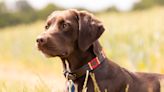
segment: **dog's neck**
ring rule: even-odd
[[[66,68],[69,68],[70,72],[71,72],[78,69],[89,62],[91,60],[95,57],[94,52],[93,54],[92,48],[89,48],[87,51],[83,52],[79,50],[77,50],[71,54],[68,58],[66,58],[67,63],[68,61],[68,66],[70,66]]]
[[[70,55],[68,55],[70,56],[64,59],[68,62],[68,67],[66,67],[67,69],[65,70],[68,70],[69,67],[70,72],[74,72],[73,71],[78,69],[89,62],[90,61],[95,57],[96,57],[96,56],[95,52],[97,53],[99,53],[99,50],[97,50],[95,51],[94,48],[96,44],[96,49],[99,45],[99,42],[98,41],[96,42],[91,46],[90,47],[89,49],[84,52],[83,52],[79,49],[77,47],[76,51],[75,51]],[[65,62],[63,60],[63,66]],[[65,66],[63,67],[65,68]]]

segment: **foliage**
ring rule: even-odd
[[[44,19],[45,20],[49,14],[53,12],[55,10],[62,10],[62,8],[60,8],[57,6],[53,4],[48,4],[46,7],[39,11],[37,13],[39,19]]]
[[[6,11],[5,4],[2,2],[0,2],[0,13],[2,13]]]
[[[149,8],[153,6],[154,6],[155,2],[155,0],[141,0],[141,2],[137,3],[134,8],[135,9],[144,9]]]
[[[164,5],[164,0],[142,0],[134,6],[134,10],[141,10],[153,7],[154,6],[156,6],[161,5],[159,6]]]
[[[52,4],[47,5],[46,7],[41,10],[36,10],[31,7],[25,0],[21,1],[23,0],[19,0],[16,2],[17,10],[18,11],[12,12],[11,12],[5,9],[5,7],[3,3],[0,3],[0,27],[4,27],[8,26],[15,25],[22,23],[28,24],[26,23],[31,23],[37,20],[42,20],[47,18],[47,17],[52,11],[56,10],[60,10],[63,8],[60,8]]]
[[[16,3],[17,8],[16,6],[17,11],[13,12],[9,11],[11,10],[6,9],[5,4],[2,2],[0,2],[0,27],[4,27],[8,26],[15,25],[23,23],[28,24],[26,23],[31,23],[37,20],[43,20],[43,19],[45,20],[49,14],[55,10],[63,10],[63,8],[56,5],[52,4],[47,5],[46,7],[40,10],[36,10],[28,4],[28,2],[24,0],[17,0]],[[134,10],[141,10],[145,9],[150,8],[157,5],[164,5],[164,0],[140,0],[142,1],[138,3],[134,6]],[[107,11],[114,12],[118,12],[118,11],[115,7],[111,7],[107,9],[103,11],[102,11],[98,13],[109,12]],[[76,8],[80,10],[85,10],[82,8]]]
[[[34,10],[27,1],[23,0],[19,0],[21,1],[17,1],[16,4],[17,7],[16,7],[18,11],[23,12],[27,12],[34,11]]]

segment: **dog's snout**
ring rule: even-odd
[[[37,37],[36,42],[41,45],[45,44],[47,42],[47,38],[42,36],[38,36],[40,37]]]

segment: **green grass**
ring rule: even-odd
[[[149,10],[138,11],[127,13],[117,13],[113,12],[100,14],[96,15],[103,23],[106,30],[102,37],[101,37],[100,41],[105,50],[107,57],[111,59],[121,66],[126,68],[131,71],[138,71],[151,72],[164,73],[164,66],[163,62],[164,58],[164,14],[164,8],[160,7],[157,7]],[[0,92],[49,92],[53,90],[58,90],[60,92],[62,88],[65,84],[64,83],[64,78],[60,76],[62,76],[62,66],[59,58],[48,59],[44,57],[40,53],[35,46],[35,40],[37,36],[44,30],[44,21],[39,21],[32,24],[27,25],[23,24],[17,26],[0,29],[0,72]],[[59,88],[54,88],[56,86]]]
[[[129,13],[121,13],[123,14],[113,13],[101,14],[98,16],[100,20],[102,20],[106,28],[106,32],[105,33],[101,39],[101,42],[108,56],[116,61],[116,63],[133,70],[151,72],[160,72],[164,73],[164,66],[162,63],[164,59],[164,25],[163,27],[164,21],[164,13],[163,8],[157,8],[145,11],[138,12],[140,11]]]

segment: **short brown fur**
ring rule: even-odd
[[[60,11],[56,11],[54,12],[48,17],[45,28],[46,31],[39,35],[37,39],[37,43],[38,49],[44,53],[47,57],[53,57],[58,56],[62,59],[63,63],[63,68],[66,69],[66,66],[64,60],[68,61],[70,71],[73,71],[78,69],[87,63],[101,52],[102,48],[98,41],[98,39],[105,30],[101,22],[97,19],[91,14],[87,12],[83,11],[79,11],[72,9],[68,9],[70,10]],[[105,59],[105,63],[104,61],[98,68],[96,68],[93,72],[95,75],[97,82],[98,85],[101,91],[102,92],[106,91],[105,90],[106,88],[107,92],[125,92],[127,85],[129,85],[128,90],[128,92],[160,92],[160,84],[159,80],[164,79],[164,75],[152,73],[136,73],[130,72],[111,61],[112,60]],[[78,91],[78,92],[82,91],[85,75],[75,80],[74,82]],[[89,77],[87,84],[87,92],[94,92],[94,89],[92,79]]]

